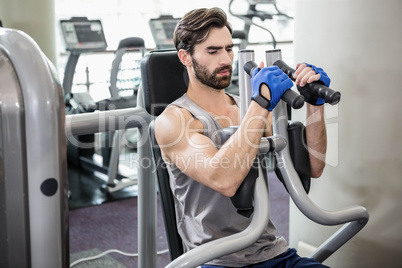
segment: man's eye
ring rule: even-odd
[[[209,54],[213,55],[211,54],[216,54],[218,52],[216,51],[209,51]]]

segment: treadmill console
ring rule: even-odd
[[[179,18],[174,18],[171,16],[163,15],[158,18],[152,19],[149,22],[150,27],[157,49],[174,49],[173,39],[173,35],[175,28],[177,24],[180,20]]]
[[[66,50],[71,51],[101,51],[106,49],[107,44],[103,30],[102,24],[100,20],[89,20],[85,18],[73,18],[69,20],[61,20],[60,22],[62,34],[66,45]]]

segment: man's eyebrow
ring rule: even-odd
[[[209,46],[205,49],[210,50],[217,50],[225,48],[223,46],[222,46]],[[229,47],[229,49],[234,47],[234,44],[228,44],[230,45],[226,45],[225,47],[227,50]]]

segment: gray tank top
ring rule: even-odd
[[[173,164],[167,164],[168,170],[170,177],[170,186],[173,193],[176,211],[176,217],[179,233],[183,241],[185,252],[207,242],[243,231],[250,224],[250,219],[238,214],[230,199],[206,186],[203,185],[192,179],[185,174]],[[283,237],[276,237],[276,228],[270,220],[266,229],[260,238],[252,245],[245,249],[209,262],[207,264],[235,267],[240,267],[250,264],[256,263],[270,259],[286,251],[288,248],[286,241]],[[196,118],[201,121],[204,127],[204,135],[208,137],[218,146],[222,145],[219,134],[222,128],[215,118],[196,104],[185,94],[171,104],[186,109]],[[239,107],[239,97],[234,95],[229,95],[235,100]]]

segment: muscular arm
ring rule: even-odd
[[[272,124],[272,115],[270,112],[267,120],[267,123],[265,128],[264,137],[269,137],[273,135]]]
[[[324,105],[319,106],[315,106],[310,104],[306,104],[307,113],[306,118],[306,138],[308,147],[311,169],[311,175],[314,179],[320,177],[323,171],[325,166],[325,162],[327,145],[327,139],[325,123],[324,118]]]
[[[197,181],[215,190],[228,197],[233,196],[249,171],[254,159],[257,154],[260,141],[263,134],[269,112],[252,101],[247,112],[238,129],[220,149],[216,148],[212,141],[202,133],[202,125],[198,120],[194,119],[188,111],[177,107],[171,107],[158,117],[155,123],[155,132],[156,138],[164,156],[167,161],[174,164],[187,175]]]
[[[320,177],[322,173],[325,166],[325,161],[327,145],[327,139],[325,123],[324,118],[324,105],[318,106],[306,103],[306,107],[307,111],[306,116],[306,137],[309,154],[311,169],[311,175],[314,179]],[[297,85],[303,86],[308,83],[314,82],[319,80],[321,74],[316,74],[310,67],[306,67],[306,64],[299,63],[296,68],[295,77]]]

